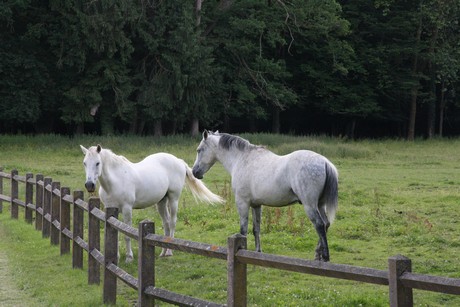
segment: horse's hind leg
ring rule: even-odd
[[[324,227],[324,232],[325,244],[321,237],[318,241],[318,242],[316,250],[316,255],[315,260],[320,260],[329,261],[329,254],[327,240],[327,232],[330,225],[330,223],[328,219],[325,211],[325,207],[320,204],[321,207],[317,210],[325,226]],[[327,260],[323,259],[323,255],[325,251],[323,246],[325,246],[327,250],[326,249],[327,255],[328,255]]]
[[[258,207],[252,207],[253,227],[253,232],[255,240],[256,251],[261,253],[260,234],[261,214],[262,208],[261,210],[261,206],[256,206]]]
[[[171,194],[170,195],[169,200],[168,202],[170,214],[169,225],[170,229],[169,236],[172,238],[174,238],[177,219],[178,203],[180,195],[175,196]],[[167,249],[164,256],[172,256],[173,254],[172,250],[171,249]]]
[[[168,197],[166,196],[158,203],[157,207],[159,212],[162,219],[162,223],[164,230],[164,235],[166,236],[170,236],[170,214],[168,206]],[[173,255],[172,254],[172,253],[169,249],[164,248],[163,247],[159,257],[169,256]]]
[[[329,261],[329,252],[326,233],[329,223],[327,219],[323,219],[323,215],[320,210],[316,208],[316,205],[309,205],[311,204],[315,204],[315,202],[301,202],[304,204],[304,208],[309,218],[313,224],[318,235],[319,239],[317,247],[315,251],[315,260],[321,260],[326,262]]]

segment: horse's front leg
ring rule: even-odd
[[[237,208],[240,218],[240,234],[247,237],[248,227],[249,205],[247,201],[240,199],[237,196],[236,201]]]
[[[127,205],[123,206],[122,211],[124,223],[130,226],[132,226],[132,206]],[[133,260],[133,252],[131,248],[131,241],[129,237],[125,235],[126,251],[126,258],[125,262],[130,264]]]
[[[256,206],[258,207],[252,207],[253,227],[253,232],[255,240],[256,251],[261,253],[260,234],[261,214],[262,208],[261,210],[261,206]]]

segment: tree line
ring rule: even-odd
[[[460,134],[460,102],[456,93],[460,85],[460,0],[355,0],[351,1],[313,0],[145,0],[137,1],[123,0],[59,1],[8,0],[0,2],[0,133],[98,133],[102,134],[125,133],[155,135],[182,133],[198,134],[201,128],[219,129],[227,132],[256,131],[308,134],[327,134],[351,137],[402,137],[411,140],[419,136],[428,137]]]

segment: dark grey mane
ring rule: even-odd
[[[233,147],[238,149],[242,151],[244,150],[256,148],[258,146],[256,146],[252,144],[248,141],[240,137],[224,133],[220,133],[219,146],[224,149],[228,150],[232,148]]]

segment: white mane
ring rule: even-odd
[[[100,153],[101,156],[104,160],[104,162],[109,164],[112,163],[131,163],[127,158],[121,155],[118,155],[113,152],[109,149],[107,149],[103,148]]]

